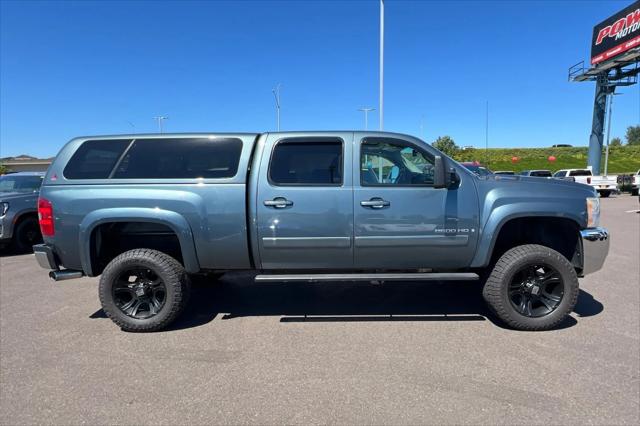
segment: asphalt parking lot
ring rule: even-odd
[[[602,224],[612,232],[612,247],[604,270],[581,280],[581,293],[573,316],[555,331],[535,333],[503,329],[486,311],[477,284],[463,283],[434,284],[396,283],[381,285],[337,283],[312,285],[255,285],[249,275],[224,277],[220,284],[198,283],[188,310],[170,330],[153,334],[122,333],[101,311],[97,295],[97,280],[89,278],[53,283],[30,255],[4,254],[0,261],[0,423],[5,424],[210,424],[341,423],[374,424],[639,424],[640,416],[640,214],[625,212],[638,208],[637,199],[627,194],[602,200]]]

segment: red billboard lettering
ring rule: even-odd
[[[601,43],[604,38],[605,37],[610,34],[611,28],[611,26],[607,26],[607,27],[602,28],[598,34],[596,45]]]
[[[620,19],[614,23],[611,29],[611,33],[610,36],[611,36],[615,35],[625,27],[626,19]]]
[[[626,20],[626,26],[629,27],[639,22],[640,22],[640,9],[637,9],[637,10],[627,15]]]

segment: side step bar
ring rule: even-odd
[[[262,274],[255,277],[255,282],[315,282],[338,281],[474,281],[480,279],[476,273],[466,273],[353,273],[331,274]]]

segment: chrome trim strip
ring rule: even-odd
[[[264,248],[275,248],[279,249],[292,248],[347,248],[351,247],[351,237],[262,237],[262,243]]]
[[[431,246],[463,246],[468,244],[469,235],[427,235],[423,236],[355,236],[355,247],[408,247]]]

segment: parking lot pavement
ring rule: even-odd
[[[188,310],[170,331],[152,334],[122,333],[100,310],[95,278],[53,283],[30,255],[6,256],[0,259],[0,418],[2,424],[44,423],[67,424],[203,424],[207,423],[244,424],[304,423],[449,424],[637,424],[640,420],[640,247],[640,214],[625,212],[637,208],[637,198],[624,195],[602,200],[602,223],[612,232],[612,246],[604,270],[581,280],[581,293],[573,317],[558,330],[534,333],[508,330],[493,321],[485,309],[477,284],[461,283],[436,284],[406,283],[378,285],[337,283],[318,285],[255,285],[249,275],[225,277],[220,284],[198,283]]]

